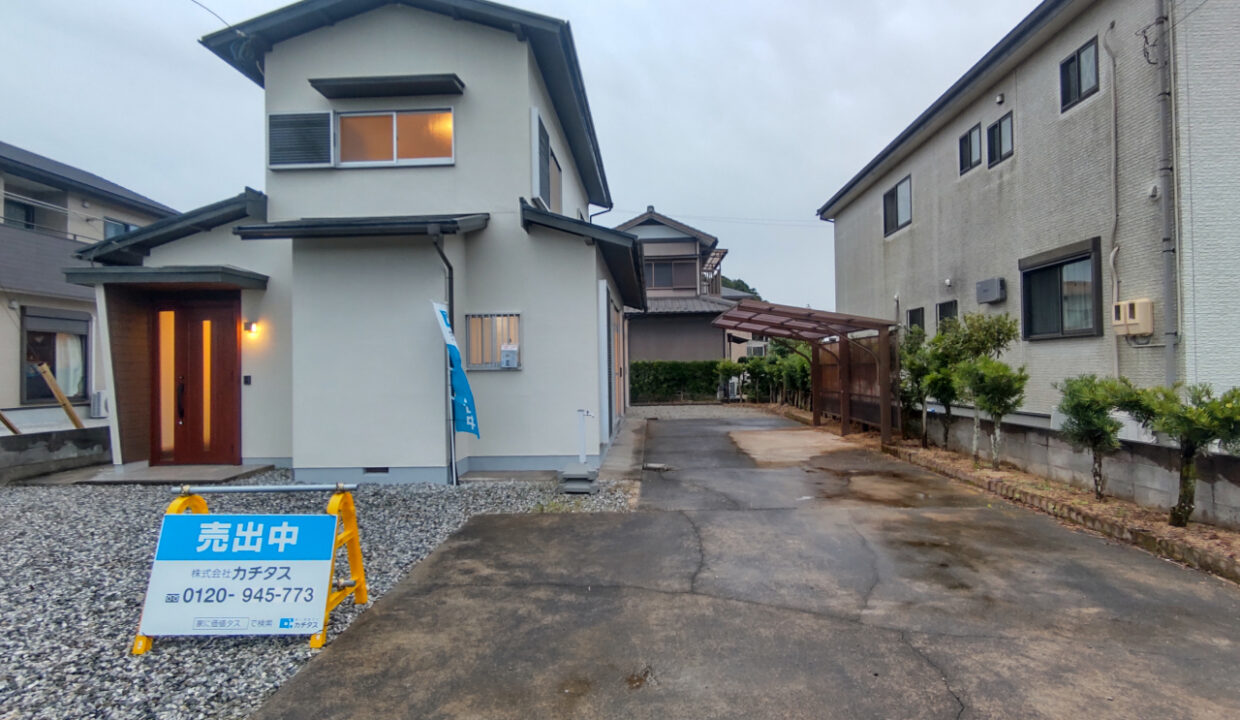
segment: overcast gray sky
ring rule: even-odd
[[[832,226],[817,220],[813,212],[1036,5],[1033,0],[513,0],[513,5],[571,21],[616,210],[597,220],[615,226],[653,204],[659,211],[716,235],[730,252],[723,271],[758,288],[769,301],[834,308]],[[0,93],[0,139],[93,172],[184,211],[236,194],[243,186],[264,187],[262,90],[199,45],[196,39],[223,26],[190,0],[40,0],[32,2],[1,1],[0,10]],[[202,0],[229,22],[238,22],[289,3],[280,0]]]

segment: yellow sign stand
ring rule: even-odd
[[[345,490],[337,490],[328,501],[326,513],[338,517],[330,575],[333,589],[328,595],[322,631],[310,636],[310,647],[321,648],[325,643],[331,611],[352,593],[354,605],[365,605],[368,601],[368,594],[354,502],[351,493]],[[167,507],[166,514],[209,513],[206,501],[200,494],[186,494],[178,497]],[[335,579],[335,556],[342,546],[346,548],[350,577],[342,582]],[[151,648],[153,638],[136,633],[132,648],[132,654],[137,655],[143,654]]]

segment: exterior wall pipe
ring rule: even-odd
[[[1178,378],[1177,348],[1178,330],[1176,283],[1177,260],[1174,234],[1174,216],[1172,178],[1172,118],[1170,32],[1166,0],[1155,0],[1159,75],[1159,91],[1158,95],[1159,113],[1160,148],[1158,164],[1158,181],[1162,227],[1163,281],[1164,362],[1164,383],[1168,386],[1174,385]]]
[[[1118,154],[1118,78],[1116,56],[1110,44],[1110,40],[1116,23],[1112,20],[1102,38],[1102,45],[1108,57],[1111,70],[1110,78],[1111,126],[1110,178],[1112,187],[1111,200],[1112,221],[1109,240],[1111,247],[1109,258],[1112,281],[1112,303],[1120,303],[1120,280],[1117,262],[1120,246],[1117,233],[1119,219]],[[1113,336],[1112,351],[1112,376],[1120,377],[1120,337],[1118,333]]]

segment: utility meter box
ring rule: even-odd
[[[500,361],[500,367],[506,369],[515,369],[519,368],[519,346],[516,344],[501,344]]]
[[[1113,304],[1112,325],[1116,335],[1145,336],[1153,335],[1153,305],[1152,300],[1145,298],[1118,302]]]

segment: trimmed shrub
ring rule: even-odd
[[[638,361],[630,363],[630,391],[634,403],[716,400],[719,383],[719,361]]]

